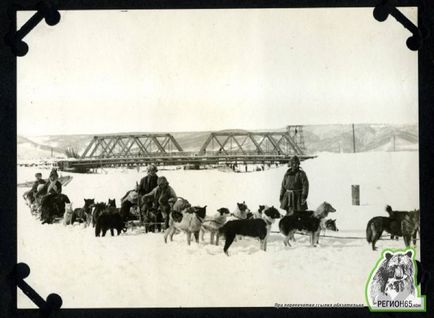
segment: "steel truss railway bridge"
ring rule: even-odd
[[[60,170],[69,171],[86,171],[93,168],[127,166],[139,166],[153,163],[157,165],[191,165],[196,168],[207,165],[212,165],[242,163],[246,164],[255,163],[261,164],[286,163],[295,155],[299,156],[301,160],[314,157],[305,154],[303,126],[288,126],[286,131],[267,131],[263,132],[233,131],[210,132],[199,151],[184,151],[182,147],[172,134],[166,133],[158,133],[111,135],[99,135],[93,137],[80,157],[75,159],[58,160],[57,164]]]

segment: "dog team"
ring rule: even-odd
[[[225,238],[224,252],[228,255],[228,249],[238,236],[247,236],[259,239],[261,249],[265,251],[272,224],[279,218],[279,230],[285,237],[283,243],[290,247],[290,240],[294,240],[294,234],[298,231],[306,233],[310,236],[310,245],[317,246],[321,229],[337,230],[335,220],[326,220],[327,215],[336,211],[331,204],[324,202],[315,210],[308,210],[306,201],[309,193],[309,182],[306,174],[300,167],[300,159],[295,155],[290,161],[282,182],[279,199],[281,209],[286,211],[286,215],[282,216],[274,206],[260,205],[257,211],[251,212],[245,203],[238,203],[233,213],[224,207],[217,210],[217,215],[212,217],[206,216],[206,207],[193,206],[185,199],[178,197],[166,178],[157,176],[157,166],[148,165],[147,175],[137,183],[135,189],[127,192],[121,199],[121,207],[117,209],[115,199],[109,199],[108,203],[95,203],[95,199],[84,199],[84,207],[72,209],[72,205],[67,196],[61,193],[61,185],[56,171],[52,170],[47,186],[39,173],[32,189],[23,195],[33,214],[35,210],[39,212],[42,223],[52,223],[57,218],[62,217],[64,225],[70,225],[79,222],[95,226],[95,236],[104,236],[109,229],[113,236],[116,229],[118,235],[127,229],[127,225],[134,226],[136,220],[145,225],[145,232],[165,230],[164,239],[167,244],[168,237],[172,241],[174,233],[185,232],[187,236],[187,243],[190,244],[193,235],[196,242],[199,242],[199,234],[210,233],[210,244],[218,244],[221,235]],[[419,212],[394,212],[389,205],[386,209],[390,217],[376,217],[370,220],[367,226],[367,239],[375,251],[375,244],[384,230],[395,236],[403,236],[407,247],[410,243],[410,237],[413,237],[414,244],[419,222]],[[44,195],[40,195],[41,189],[46,190]]]
[[[290,246],[289,240],[295,240],[294,235],[298,230],[310,235],[311,246],[317,246],[320,232],[326,228],[337,231],[335,220],[329,220],[323,222],[329,213],[337,211],[329,203],[324,202],[314,211],[295,212],[290,215],[282,216],[274,206],[260,205],[258,211],[251,212],[245,202],[237,203],[235,210],[231,213],[228,208],[219,208],[216,215],[212,217],[206,217],[206,207],[193,206],[185,199],[180,197],[169,201],[170,208],[168,226],[164,232],[164,240],[167,244],[168,238],[172,241],[175,233],[182,232],[186,233],[187,242],[189,246],[193,237],[198,244],[201,235],[203,241],[206,233],[210,234],[210,243],[218,245],[220,236],[225,238],[224,251],[227,255],[229,248],[237,236],[247,236],[259,239],[260,243],[260,249],[266,251],[267,245],[267,239],[270,235],[271,225],[279,218],[279,230],[285,237],[284,242],[285,246]],[[104,236],[109,229],[113,237],[115,229],[118,235],[127,229],[122,209],[117,209],[115,201],[110,199],[108,203],[95,203],[94,199],[84,199],[84,208],[72,209],[71,203],[66,204],[63,221],[64,225],[71,225],[77,222],[95,226],[95,236]]]
[[[30,191],[23,196],[29,204],[38,204],[37,208],[32,205],[32,209],[45,212],[40,215],[42,223],[52,223],[61,216],[65,225],[70,225],[77,222],[95,226],[95,236],[105,235],[107,231],[120,233],[127,230],[127,224],[133,225],[135,220],[139,220],[145,227],[146,231],[158,231],[165,230],[164,237],[165,242],[172,239],[174,234],[181,231],[187,233],[187,241],[189,245],[193,237],[198,243],[200,231],[203,239],[205,233],[210,233],[210,242],[217,245],[221,236],[225,237],[224,253],[227,253],[229,248],[237,236],[247,236],[259,238],[261,249],[266,250],[266,245],[271,226],[281,216],[276,208],[263,205],[255,212],[250,212],[245,203],[238,203],[235,209],[231,214],[228,208],[219,208],[215,217],[206,217],[206,207],[193,206],[185,199],[178,197],[166,178],[157,176],[157,166],[149,165],[147,171],[147,175],[136,184],[136,188],[127,192],[121,200],[121,208],[116,208],[116,201],[110,198],[108,203],[96,203],[94,199],[84,199],[84,207],[73,209],[68,197],[61,193],[61,184],[57,186],[56,191],[46,191],[41,200],[31,203],[31,199],[39,197],[41,192],[34,192]],[[291,159],[290,166],[284,177],[280,194],[281,207],[288,213],[278,222],[281,233],[285,235],[285,245],[290,245],[289,239],[293,239],[296,231],[306,231],[310,233],[312,246],[318,243],[319,232],[325,227],[324,219],[328,213],[336,211],[331,205],[325,202],[315,211],[307,211],[308,180],[305,172],[299,166],[301,161],[295,156]],[[57,171],[51,171],[50,176],[54,183],[58,181]],[[39,173],[34,187],[36,188],[43,182]],[[333,220],[327,220],[330,228],[336,227]]]

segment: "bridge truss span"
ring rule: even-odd
[[[235,155],[239,154],[246,155],[304,155],[304,144],[297,143],[296,139],[292,137],[289,130],[284,132],[211,132],[207,139],[199,151],[199,155],[205,155],[209,154],[216,155]],[[301,134],[298,130],[296,134]]]
[[[170,133],[154,133],[111,135],[98,135],[93,137],[79,158],[75,159],[71,158],[58,161],[58,165],[61,170],[80,171],[87,171],[93,168],[103,167],[136,166],[147,165],[151,163],[159,165],[192,165],[196,167],[208,165],[215,165],[241,163],[250,164],[261,163],[259,164],[283,163],[288,162],[295,154],[302,160],[313,157],[305,154],[302,126],[289,126],[283,131],[267,131],[263,132],[239,131],[227,131],[211,132],[198,151],[184,151],[179,142]]]
[[[94,136],[93,138],[86,148],[81,156],[81,159],[106,158],[121,158],[140,157],[159,154],[160,155],[176,153],[182,153],[183,149],[171,134],[165,133],[167,134],[146,134],[124,135],[102,135]]]

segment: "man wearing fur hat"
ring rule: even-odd
[[[305,172],[299,167],[300,163],[299,157],[295,156],[291,158],[289,165],[290,167],[285,174],[281,186],[280,197],[279,197],[281,205],[280,208],[287,211],[287,215],[291,215],[295,211],[303,211],[308,209],[306,200],[307,200],[309,188],[309,184],[307,176]]]
[[[147,175],[140,180],[138,191],[140,195],[144,195],[147,194],[153,190],[157,185],[157,181],[158,177],[156,174],[158,170],[156,166],[152,164],[147,167]]]
[[[147,175],[141,179],[139,184],[137,185],[136,190],[138,191],[139,199],[139,206],[142,219],[144,219],[148,212],[148,211],[152,206],[152,200],[144,198],[143,196],[151,192],[157,185],[158,176],[156,174],[158,170],[154,164],[152,164],[147,167]]]

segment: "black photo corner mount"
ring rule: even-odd
[[[19,56],[21,57],[26,55],[29,49],[27,43],[23,41],[24,37],[27,35],[44,19],[48,25],[53,26],[57,24],[60,20],[60,14],[54,4],[49,1],[45,0],[37,3],[35,9],[38,11],[16,32],[16,11],[22,8],[18,5],[9,8],[8,13],[10,21],[11,21],[9,31],[5,37],[5,43],[8,45],[15,56]]]
[[[14,266],[12,271],[9,275],[9,279],[11,286],[12,293],[15,293],[17,286],[39,309],[39,317],[48,317],[55,311],[60,309],[63,303],[62,298],[58,294],[54,293],[49,294],[45,300],[24,280],[30,275],[30,267],[25,263],[19,263]]]
[[[397,3],[396,0],[382,0],[381,4],[377,5],[374,9],[373,14],[374,17],[377,21],[382,22],[386,20],[389,15],[393,16],[400,24],[410,31],[412,35],[406,40],[406,44],[409,49],[413,51],[417,51],[423,45],[423,41],[429,37],[429,29],[425,25],[425,21],[419,21],[419,28],[415,25],[404,15],[396,7]],[[424,0],[420,2],[418,8],[423,9],[424,4]],[[427,18],[425,15],[423,18]]]

